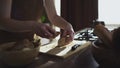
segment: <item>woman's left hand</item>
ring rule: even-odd
[[[75,34],[73,29],[71,28],[67,28],[65,29],[61,29],[61,35],[59,40],[60,42],[60,40],[65,42],[64,45],[66,45],[73,41],[74,39],[74,34]],[[64,38],[64,40],[61,39]]]

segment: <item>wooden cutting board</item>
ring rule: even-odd
[[[79,53],[79,54],[83,52],[90,46],[91,42],[89,41],[83,41],[73,40],[70,44],[60,47],[56,46],[59,44],[57,43],[58,41],[59,40],[55,39],[54,40],[49,43],[50,44],[42,45],[40,48],[40,53],[43,53],[54,56],[64,59],[68,58],[69,57],[74,56],[74,55]],[[72,48],[75,44],[76,46],[76,44],[81,46],[78,47],[74,50],[72,50]]]

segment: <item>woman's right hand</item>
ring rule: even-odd
[[[34,30],[36,34],[44,38],[49,38],[47,39],[54,38],[57,34],[57,33],[52,27],[47,25],[48,24],[40,23],[36,23],[36,25],[34,25]]]

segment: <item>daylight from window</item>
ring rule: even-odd
[[[120,7],[119,9],[120,4],[120,0],[98,0],[99,2],[98,1],[99,5],[98,3],[99,10],[98,8],[99,13],[98,11],[99,14],[97,15],[99,15],[98,20],[103,21],[107,24],[120,24]]]
[[[58,15],[62,14],[60,12],[60,7],[61,9],[60,4],[61,3],[60,0],[55,0],[55,5],[57,13]]]

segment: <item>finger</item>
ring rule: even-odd
[[[52,34],[52,38],[54,38],[60,34],[60,32],[56,32],[55,30],[50,27],[47,28],[50,34],[51,33]]]
[[[56,32],[56,34],[50,39],[54,39],[56,37],[60,34],[60,32]]]
[[[68,32],[66,36],[66,40],[65,38],[66,44],[68,44],[74,40],[74,32],[69,32],[71,33]]]
[[[41,36],[43,38],[49,38],[53,36],[51,35],[53,34],[49,33],[49,31],[45,29],[46,30],[43,30],[37,33],[37,35]]]
[[[67,31],[66,31],[62,29],[61,30],[61,35],[60,35],[62,38],[67,36],[66,35]]]
[[[65,41],[66,43],[64,44],[68,44],[73,41],[73,35],[66,35]]]
[[[46,31],[44,35],[45,38],[49,38],[53,37],[53,33],[52,35],[49,31]]]
[[[56,31],[51,27],[47,26],[48,31],[52,34],[55,35],[56,35]]]

